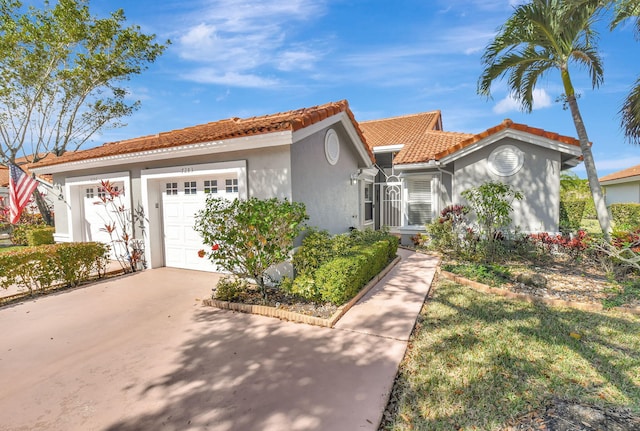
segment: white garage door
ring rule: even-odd
[[[116,253],[123,253],[122,246],[118,243],[112,244],[112,236],[116,241],[121,233],[121,228],[119,224],[116,220],[116,215],[110,213],[111,208],[101,203],[101,197],[105,195],[105,191],[100,185],[87,185],[80,187],[81,199],[83,203],[83,240],[101,242],[108,244],[112,247],[111,253],[111,257],[115,259]],[[106,229],[106,225],[115,223],[116,229],[110,236]],[[124,191],[124,184],[120,182],[111,183],[115,189]]]
[[[236,174],[225,174],[221,175],[210,175],[206,177],[197,177],[162,180],[161,189],[163,200],[163,219],[165,266],[172,267],[208,271],[216,271],[215,267],[208,258],[201,258],[197,255],[200,249],[211,250],[211,244],[203,244],[201,236],[194,230],[196,213],[205,207],[206,197],[210,194],[229,199],[238,198],[238,182]]]

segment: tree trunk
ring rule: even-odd
[[[579,140],[588,181],[595,207],[598,220],[606,241],[610,243],[612,230],[611,223],[611,217],[606,206],[603,192],[600,184],[587,133],[578,105],[568,72],[566,69],[562,71],[563,82],[568,103]]]
[[[40,193],[37,188],[33,191],[33,196],[44,222],[49,226],[53,226],[53,218],[51,213],[46,202]]]

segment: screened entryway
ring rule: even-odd
[[[415,174],[402,176],[392,175],[388,177],[386,182],[377,184],[380,223],[380,227],[387,226],[392,230],[403,227],[423,228],[434,219],[437,199],[434,197],[436,189],[437,177],[433,175]]]

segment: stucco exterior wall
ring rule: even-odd
[[[137,163],[131,163],[69,172],[64,174],[54,174],[53,178],[55,186],[65,191],[65,177],[81,177],[86,176],[95,177],[97,184],[102,175],[114,172],[125,172],[129,174],[131,191],[128,195],[132,209],[143,207],[141,188],[141,170],[177,166],[185,166],[228,161],[246,160],[248,193],[250,197],[267,198],[275,197],[291,199],[291,166],[289,149],[288,145],[269,148],[180,158],[174,158]],[[69,234],[68,208],[74,209],[78,204],[72,196],[65,196],[64,200],[55,200],[56,219],[56,234],[61,237]],[[134,231],[134,235],[138,237],[142,234],[139,230]],[[147,212],[155,210],[146,208]]]
[[[309,218],[308,225],[328,230],[332,234],[342,233],[348,231],[349,227],[360,227],[360,205],[359,186],[351,184],[350,175],[359,169],[358,156],[347,134],[341,125],[336,124],[332,126],[338,135],[340,143],[340,151],[338,160],[335,165],[331,165],[325,156],[325,136],[328,128],[294,143],[291,150],[291,159],[292,173],[291,177],[293,200],[305,203]]]
[[[499,181],[510,185],[524,194],[524,200],[513,202],[513,226],[524,232],[557,232],[559,219],[560,163],[560,154],[556,151],[539,146],[507,138],[478,150],[454,162],[453,203],[464,203],[461,193],[467,189],[478,186],[488,181]],[[510,176],[497,176],[489,170],[487,158],[494,149],[502,145],[512,145],[520,149],[524,154],[524,163],[519,172]]]
[[[634,181],[636,182],[620,183],[621,184],[604,185],[606,196],[606,204],[609,205],[616,203],[640,203],[640,181]]]

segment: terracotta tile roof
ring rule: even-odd
[[[101,146],[86,150],[74,152],[68,152],[53,160],[45,160],[37,163],[37,168],[70,162],[120,155],[193,144],[286,131],[293,132],[304,128],[337,114],[344,112],[348,115],[363,143],[373,162],[374,157],[350,109],[346,100],[317,106],[268,115],[242,119],[238,118],[231,118],[209,123],[132,139],[117,142],[107,143]]]
[[[425,133],[439,129],[441,121],[441,111],[433,111],[383,119],[360,122],[360,126],[367,140],[368,145],[372,148],[383,146],[421,142],[424,138]]]
[[[508,128],[524,132],[564,143],[564,144],[573,145],[579,147],[580,143],[577,139],[567,136],[561,135],[538,128],[531,127],[523,124],[515,123],[509,119],[505,119],[502,123],[475,135],[435,155],[435,159],[438,160],[446,156],[454,153],[464,148],[492,135]]]
[[[425,132],[422,139],[405,146],[397,155],[394,159],[394,164],[405,164],[422,163],[437,158],[434,156],[448,149],[473,136],[470,134],[454,132],[435,131]]]
[[[604,182],[622,179],[633,177],[637,176],[640,177],[640,164],[632,167],[619,171],[609,174],[599,179],[600,182]]]
[[[422,139],[414,141],[404,147],[398,154],[394,161],[395,164],[425,163],[431,160],[439,160],[479,141],[508,128],[524,132],[571,145],[579,147],[579,141],[573,137],[566,136],[521,124],[515,123],[508,118],[498,125],[477,134],[472,134],[438,131],[431,131],[422,135]]]
[[[9,170],[8,168],[4,166],[0,166],[0,187],[8,187],[9,181]]]

